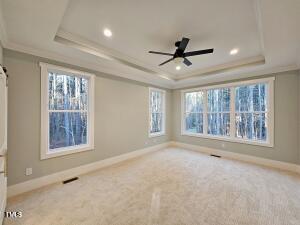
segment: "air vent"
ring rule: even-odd
[[[213,154],[210,155],[210,156],[218,158],[221,158],[221,156]]]
[[[77,177],[76,177],[63,181],[63,184],[66,184],[74,181],[80,179]]]

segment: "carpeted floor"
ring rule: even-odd
[[[196,152],[178,149],[170,148],[157,152],[82,176],[79,180],[68,184],[55,184],[14,198],[9,200],[7,211],[22,211],[24,217],[16,219],[5,219],[4,224],[41,225],[75,225],[79,224],[88,225],[166,225],[172,224],[187,225],[300,225],[300,175],[232,160],[215,158]]]

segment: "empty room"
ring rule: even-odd
[[[300,0],[294,0],[89,0],[0,0],[0,224],[7,225],[300,225]]]

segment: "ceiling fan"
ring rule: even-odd
[[[199,55],[208,54],[213,53],[214,49],[209,49],[194,51],[189,52],[185,52],[185,50],[187,46],[190,39],[188,38],[183,37],[181,41],[179,41],[175,42],[175,45],[177,48],[174,54],[161,52],[153,51],[149,51],[149,53],[163,55],[171,56],[173,57],[169,59],[158,65],[161,66],[173,60],[175,60],[180,63],[182,62],[183,63],[187,66],[193,65],[192,64],[192,62],[187,59],[187,57]]]

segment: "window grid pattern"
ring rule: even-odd
[[[222,88],[206,89],[189,92],[185,91],[183,97],[183,118],[182,122],[183,132],[188,134],[211,137],[222,137],[234,140],[244,140],[253,142],[266,143],[270,140],[269,133],[270,126],[269,124],[270,114],[269,110],[270,105],[269,100],[269,82],[261,82],[263,83],[258,83],[243,85],[234,85]],[[202,96],[201,101],[196,98],[195,96]],[[201,107],[197,107],[197,103],[201,105]],[[193,111],[192,109],[198,109]]]
[[[230,88],[223,88],[219,89],[215,89],[209,90],[207,92],[207,119],[208,123],[207,133],[211,135],[225,136],[229,136],[230,134]]]
[[[82,77],[66,75],[58,73],[50,72],[48,74],[48,116],[49,126],[48,139],[49,151],[57,151],[63,148],[73,147],[87,144],[88,140],[88,87],[89,83],[88,79]]]
[[[240,86],[235,88],[235,122],[236,128],[235,137],[245,139],[258,140],[262,141],[266,141],[267,137],[267,120],[268,116],[267,107],[267,88],[266,84],[256,84],[254,85],[244,86]]]
[[[164,91],[155,89],[150,89],[150,134],[152,135],[159,134],[163,134],[164,132],[164,116],[165,118],[164,111],[164,104],[165,95]]]
[[[189,132],[194,133],[198,133],[203,134],[204,132],[204,103],[204,92],[200,91],[201,92],[194,92],[186,93],[185,98],[185,110],[184,114],[185,124],[185,129]]]

